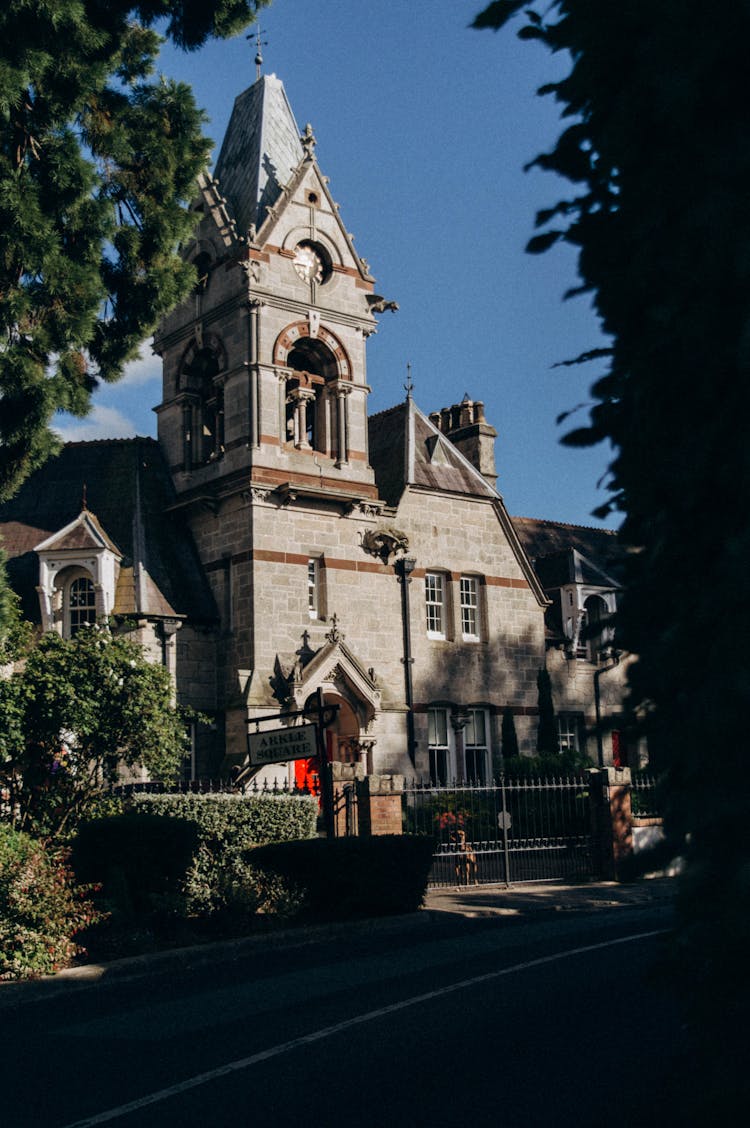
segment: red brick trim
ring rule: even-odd
[[[517,589],[528,589],[529,585],[525,579],[487,576],[484,580],[488,586],[496,586],[507,587]]]
[[[312,336],[309,321],[298,321],[287,326],[278,336],[273,347],[273,363],[280,366],[286,366],[289,353],[297,341]],[[318,328],[316,339],[321,341],[335,356],[337,363],[337,374],[339,378],[349,381],[352,375],[352,366],[348,355],[343,345],[336,335],[323,325]]]

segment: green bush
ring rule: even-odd
[[[170,904],[172,908],[181,909],[182,884],[196,853],[199,833],[195,824],[185,819],[170,818],[164,815],[128,812],[123,814],[100,818],[82,824],[73,845],[71,861],[79,881],[102,883],[104,899],[114,911],[125,916],[143,915]]]
[[[198,839],[197,849],[184,883],[187,911],[194,915],[208,915],[219,912],[246,915],[263,912],[286,914],[294,903],[294,894],[283,883],[258,874],[247,862],[246,853],[252,848],[266,843],[310,838],[315,835],[318,810],[316,800],[309,796],[281,796],[217,794],[139,795],[132,799],[132,809],[190,821],[197,827]]]
[[[580,775],[593,766],[586,756],[579,752],[568,751],[557,754],[546,754],[531,756],[520,755],[506,759],[504,763],[504,774],[507,779],[522,778],[531,778],[548,779]]]
[[[427,836],[407,836],[393,835],[364,838],[320,839],[267,845],[251,851],[248,859],[253,868],[276,874],[294,884],[304,897],[305,915],[316,920],[337,920],[412,912],[421,906],[427,885],[434,847],[434,840]]]
[[[0,979],[32,978],[51,973],[68,964],[81,950],[72,937],[97,920],[98,915],[87,897],[89,890],[75,885],[73,873],[67,864],[65,851],[53,851],[24,833],[0,824]]]

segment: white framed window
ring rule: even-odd
[[[425,601],[427,634],[429,638],[442,639],[446,637],[445,625],[446,619],[445,595],[446,589],[445,578],[442,573],[428,571],[425,575]]]
[[[307,563],[307,584],[308,606],[308,614],[311,619],[318,619],[320,612],[320,559],[310,557]]]
[[[480,637],[479,579],[475,576],[461,575],[459,584],[461,629],[462,639],[470,641],[478,641]]]
[[[445,785],[449,783],[455,773],[453,769],[453,757],[450,739],[452,731],[449,724],[449,717],[447,708],[429,708],[428,713],[428,733],[429,767],[430,780],[433,785]]]
[[[580,751],[580,717],[576,714],[558,714],[557,718],[558,740],[558,752],[563,753]]]
[[[487,785],[489,779],[490,745],[490,733],[489,714],[486,709],[468,709],[469,720],[464,730],[464,745],[466,777],[469,782],[482,785]]]
[[[68,637],[73,637],[82,626],[95,624],[97,615],[94,584],[89,576],[78,576],[70,582],[67,592],[67,612],[66,621]]]

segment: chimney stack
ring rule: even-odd
[[[494,448],[497,431],[485,419],[483,402],[472,401],[466,393],[461,403],[430,414],[430,421],[445,435],[479,472],[494,489],[497,477]]]

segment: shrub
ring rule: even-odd
[[[99,917],[86,895],[91,891],[83,887],[76,887],[72,871],[67,864],[66,852],[59,849],[53,851],[25,833],[0,825],[0,979],[33,978],[52,973],[70,962],[81,949],[72,938]]]
[[[218,912],[233,912],[245,915],[257,912],[286,912],[294,900],[293,892],[277,880],[261,877],[244,857],[251,848],[267,843],[309,838],[315,835],[318,810],[316,800],[311,796],[269,795],[198,794],[168,795],[137,795],[132,800],[133,809],[190,821],[197,827],[198,840],[197,849],[184,882],[187,911],[193,914],[206,915]]]
[[[71,861],[79,880],[102,883],[104,897],[115,911],[126,916],[141,915],[166,906],[170,899],[174,908],[181,908],[182,883],[196,853],[198,838],[197,828],[193,822],[161,815],[129,812],[124,814],[101,818],[82,824],[73,845]]]
[[[504,760],[504,774],[508,779],[521,778],[553,779],[571,776],[578,776],[593,766],[590,760],[581,752],[567,752],[529,756],[518,755]]]
[[[406,836],[394,835],[365,838],[320,839],[267,845],[251,851],[248,859],[254,868],[276,874],[294,883],[304,895],[306,915],[317,920],[337,920],[412,912],[421,906],[427,885],[434,847],[433,839],[427,836]]]

